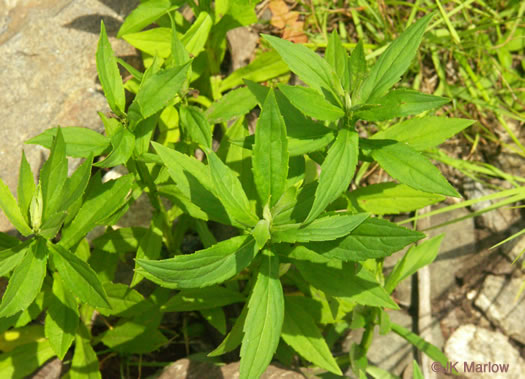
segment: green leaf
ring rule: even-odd
[[[148,152],[150,146],[150,142],[153,136],[159,118],[158,114],[145,119],[140,121],[135,127],[134,133],[135,137],[135,153],[137,157],[139,157]]]
[[[305,245],[308,248],[319,253],[328,258],[334,258],[346,261],[361,261],[373,258],[381,258],[389,255],[426,236],[422,233],[408,229],[378,218],[368,218],[355,229],[346,237],[334,241],[316,242],[312,242]]]
[[[32,234],[32,230],[28,225],[25,220],[15,198],[5,183],[0,179],[0,207],[3,211],[9,220],[13,225],[22,235],[27,236]]]
[[[106,316],[115,316],[129,318],[133,317],[145,312],[151,304],[149,301],[145,300],[141,294],[135,290],[130,288],[126,285],[120,283],[104,282],[103,287],[109,304],[112,309],[104,308],[98,309],[99,313]]]
[[[55,355],[54,351],[46,339],[22,345],[9,352],[0,353],[0,377],[4,378],[19,379],[27,378],[36,370]]]
[[[34,240],[29,240],[18,244],[9,248],[0,250],[0,276],[6,276],[10,272],[16,267],[18,266],[28,252],[28,251],[32,251]]]
[[[244,327],[244,336],[242,342],[240,354],[241,358],[240,365],[240,379],[258,378],[264,372],[271,361],[279,342],[284,316],[284,300],[283,291],[279,277],[279,260],[270,250],[263,250],[263,257],[248,304],[248,310]]]
[[[424,376],[419,366],[416,361],[417,360],[413,360],[413,379],[424,379]]]
[[[124,40],[134,47],[154,57],[168,58],[171,53],[171,43],[172,33],[170,28],[162,27],[155,28],[140,32],[134,33],[129,33],[123,36]]]
[[[69,289],[82,301],[94,307],[101,307],[110,308],[105,292],[96,274],[88,264],[59,245],[54,245],[50,243],[48,245],[52,254],[53,261],[64,282],[65,286]]]
[[[168,14],[170,18],[171,28],[171,56],[173,65],[179,65],[187,63],[191,59],[188,53],[180,39],[177,33],[175,21],[169,12]]]
[[[449,99],[432,95],[425,94],[417,91],[406,89],[398,89],[390,92],[384,96],[373,100],[373,104],[377,104],[377,107],[356,112],[356,117],[369,121],[381,121],[406,116],[418,114],[439,107],[451,101]]]
[[[232,219],[243,225],[253,227],[258,221],[257,217],[251,208],[247,197],[238,178],[232,170],[220,160],[212,150],[207,150],[206,153],[207,156],[215,192],[226,210]]]
[[[293,72],[301,79],[311,87],[318,90],[322,88],[334,91],[336,93],[340,92],[336,84],[338,84],[335,73],[328,63],[317,54],[303,45],[293,43],[289,41],[272,36],[263,34],[263,38],[275,49]]]
[[[113,167],[124,164],[128,161],[132,154],[135,146],[135,135],[129,131],[126,127],[121,126],[117,132],[111,137],[111,142],[113,149],[109,155],[103,160],[94,164],[94,166],[106,168]]]
[[[88,194],[87,198],[71,223],[62,230],[62,238],[59,245],[67,249],[71,248],[77,243],[95,226],[97,222],[111,215],[121,207],[125,202],[134,180],[133,175],[129,174],[115,180],[109,181],[97,187],[92,193]]]
[[[42,190],[43,202],[43,209],[42,218],[44,222],[54,213],[59,209],[63,200],[63,189],[67,178],[68,164],[65,149],[65,143],[60,128],[59,128],[53,144],[51,148],[51,154],[40,170],[40,177],[39,182]]]
[[[197,311],[221,307],[235,303],[245,302],[244,296],[239,292],[219,286],[210,286],[212,287],[188,289],[183,290],[173,297],[166,303],[162,306],[161,311],[166,312],[176,312]]]
[[[211,308],[209,309],[204,309],[199,311],[199,312],[207,322],[223,335],[226,334],[226,327],[227,329],[226,320],[226,316],[224,310],[221,308]]]
[[[167,343],[168,339],[156,328],[148,327],[149,326],[137,322],[129,321],[124,321],[124,322],[105,332],[101,340],[104,344],[113,350],[121,353],[136,354],[145,354],[156,350],[161,346]]]
[[[392,292],[398,284],[406,278],[416,273],[417,270],[433,262],[439,253],[440,245],[445,235],[441,234],[410,248],[405,254],[402,259],[397,262],[389,276],[387,278],[385,284],[385,288],[387,291]]]
[[[17,191],[18,201],[18,205],[23,217],[28,225],[30,225],[29,214],[29,210],[32,199],[36,189],[34,178],[29,164],[23,151],[20,165],[18,183]]]
[[[322,124],[307,117],[295,107],[289,101],[280,91],[275,91],[275,96],[282,116],[285,122],[288,140],[288,150],[290,156],[296,156],[322,149],[334,139],[333,131]],[[269,88],[247,80],[244,81],[252,93],[255,95],[261,108],[270,89]],[[246,148],[251,148],[251,143],[247,144]],[[249,136],[246,140],[254,137]]]
[[[232,224],[235,226],[243,226],[230,219],[230,218],[219,199],[216,196],[213,189],[214,185],[211,178],[209,167],[198,160],[166,147],[154,142],[151,143],[164,164],[168,169],[169,174],[175,183],[177,189],[181,192],[182,204],[186,203],[188,207],[195,205],[206,212],[212,219],[225,224]]]
[[[65,355],[74,341],[79,322],[78,305],[74,297],[69,291],[65,289],[60,277],[55,272],[52,290],[52,297],[47,312],[45,323],[45,334],[59,359],[63,360]]]
[[[384,307],[394,309],[398,309],[397,305],[390,297],[384,288],[380,286],[373,274],[360,265],[350,262],[343,262],[335,259],[329,260],[316,254],[319,261],[315,263],[307,260],[294,260],[295,265],[305,280],[313,286],[331,296],[364,305]],[[309,253],[305,247],[300,246],[296,248],[298,256]]]
[[[286,134],[286,127],[275,98],[274,92],[270,91],[264,103],[255,131],[255,142],[253,149],[252,168],[257,191],[262,205],[269,203],[273,205],[278,201],[284,191],[288,172],[288,156]]]
[[[328,151],[326,158],[321,166],[321,172],[318,186],[315,193],[315,199],[311,209],[304,223],[308,223],[314,220],[327,206],[338,198],[341,194],[347,190],[354,175],[358,159],[359,150],[358,146],[359,140],[356,132],[345,129],[340,129],[335,141]]]
[[[108,38],[103,20],[101,22],[101,27],[100,36],[97,48],[96,57],[96,62],[98,75],[106,98],[111,109],[117,114],[124,114],[125,110],[125,97],[124,88],[118,67],[117,61]]]
[[[461,197],[442,175],[438,169],[425,157],[405,144],[389,140],[368,140],[372,147],[372,157],[391,177],[415,189],[427,192],[441,194],[446,196]]]
[[[255,248],[255,241],[250,235],[242,235],[220,242],[210,248],[198,251],[193,254],[177,256],[173,258],[157,261],[137,260],[138,265],[142,267],[141,273],[149,279],[163,286],[170,288],[198,288],[220,283],[236,275],[249,265],[257,252]]]
[[[244,325],[248,308],[245,304],[241,313],[237,318],[231,330],[225,338],[217,348],[208,354],[209,357],[213,357],[221,355],[234,350],[241,344],[244,333],[243,331]]]
[[[13,315],[28,308],[35,299],[39,293],[46,275],[47,259],[48,253],[43,240],[36,240],[31,245],[31,250],[27,252],[21,262],[15,269],[10,279],[0,305],[0,317],[8,317]]]
[[[282,330],[282,339],[304,358],[319,367],[327,370],[337,375],[342,375],[341,370],[337,364],[323,336],[311,314],[305,311],[302,297],[298,296],[285,296],[285,315]]]
[[[231,91],[210,106],[207,111],[207,117],[209,122],[214,123],[226,122],[236,117],[244,115],[254,108],[257,104],[257,100],[248,87],[242,87]]]
[[[345,91],[349,91],[350,87],[350,74],[348,64],[349,58],[347,53],[343,46],[339,37],[336,31],[334,30],[328,39],[328,43],[325,54],[325,58],[332,68],[336,73],[340,81],[342,86]]]
[[[63,136],[66,147],[66,155],[71,157],[86,158],[91,154],[95,156],[99,155],[109,147],[110,143],[110,139],[99,133],[87,128],[77,127],[70,126],[72,127],[60,127],[60,130]],[[57,134],[58,128],[51,128],[25,142],[27,144],[37,144],[49,149],[50,149]]]
[[[136,259],[147,259],[154,260],[160,257],[162,249],[162,241],[163,235],[161,226],[163,214],[155,214],[148,229],[140,241],[137,252],[135,256]],[[143,277],[141,274],[135,271],[130,286],[132,287],[136,286],[141,281]],[[135,268],[139,267],[135,261]]]
[[[284,225],[272,228],[272,242],[286,242],[290,243],[316,241],[327,241],[336,239],[345,236],[360,225],[364,221],[369,217],[367,213],[353,215],[349,214],[337,214],[320,217],[309,224],[301,227],[301,224]]]
[[[445,368],[448,362],[448,359],[443,353],[440,349],[400,325],[392,322],[391,325],[392,331],[400,336],[416,347],[416,348],[424,353],[434,361],[441,363]]]
[[[185,135],[193,142],[207,148],[211,148],[212,142],[212,129],[203,113],[196,107],[182,105],[180,108],[180,124]]]
[[[257,249],[262,249],[270,238],[271,237],[270,228],[270,224],[268,220],[264,219],[261,219],[254,228],[252,232],[252,234],[254,237],[256,241]]]
[[[17,238],[13,237],[6,233],[2,232],[0,232],[0,250],[7,249],[11,248],[19,244],[20,241]]]
[[[121,253],[123,254],[133,252],[137,250],[140,241],[147,232],[147,229],[140,227],[126,227],[107,231],[99,237],[95,238],[92,242],[93,247],[103,250],[108,253]]]
[[[75,348],[71,364],[71,368],[69,372],[70,379],[102,379],[99,369],[99,364],[96,352],[94,350],[91,344],[89,330],[81,323],[77,334],[75,338]]]
[[[135,101],[139,107],[141,113],[144,118],[148,118],[162,109],[166,106],[168,102],[174,98],[182,87],[186,79],[188,70],[190,66],[190,61],[188,63],[172,68],[159,71],[147,79],[140,88],[136,96]]]
[[[93,157],[90,155],[75,171],[70,178],[66,179],[65,186],[65,190],[63,191],[65,195],[65,199],[61,206],[61,210],[68,210],[68,216],[71,216],[71,209],[70,209],[75,202],[82,198],[87,187],[91,174]]]
[[[360,40],[352,52],[351,56],[348,60],[348,65],[350,80],[350,88],[352,88],[354,92],[358,89],[367,72],[367,67],[363,44],[362,40]]]
[[[419,45],[426,28],[434,14],[430,13],[413,24],[394,41],[390,45],[380,57],[372,68],[369,74],[358,89],[355,104],[365,103],[384,95],[384,93],[396,83],[408,68],[417,51]]]
[[[389,128],[379,132],[372,136],[371,139],[384,139],[395,140],[399,142],[405,142],[417,151],[422,151],[437,146],[446,140],[474,123],[474,120],[455,118],[426,116],[422,118],[414,118],[397,124]]]
[[[400,184],[392,182],[385,182],[383,183],[378,183],[359,188],[348,193],[347,197],[354,208],[358,210],[380,215],[387,214],[396,214],[413,211],[444,200],[444,196],[416,190],[404,184]]]
[[[307,116],[320,120],[335,121],[344,116],[344,111],[340,108],[335,106],[324,98],[319,92],[313,89],[299,86],[292,86],[281,84],[278,87],[293,105]]]
[[[250,80],[256,82],[262,82],[284,74],[288,71],[288,66],[275,51],[269,51],[261,54],[257,57],[248,65],[236,70],[220,82],[220,91],[223,92],[227,90],[243,84],[243,80]]]
[[[141,30],[145,27],[151,24],[169,11],[172,6],[171,1],[167,0],[151,0],[149,1],[140,3],[125,19],[118,32],[117,37],[120,38],[127,34],[137,32]]]
[[[181,41],[184,46],[186,50],[190,55],[195,57],[203,50],[207,40],[208,40],[208,36],[213,25],[213,20],[210,14],[206,12],[202,11],[198,14],[197,18],[183,36],[182,35]]]

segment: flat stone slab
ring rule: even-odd
[[[123,40],[118,40],[113,37],[122,23],[124,15],[128,13],[138,4],[138,0],[6,0],[0,7],[0,103],[0,117],[2,124],[0,131],[0,177],[15,194],[21,153],[23,148],[33,169],[36,174],[47,155],[47,150],[33,145],[24,146],[24,141],[54,126],[83,126],[99,131],[104,130],[96,111],[108,112],[109,108],[98,83],[95,58],[101,19],[106,25],[111,43],[118,57],[135,55],[135,50]],[[12,227],[2,212],[0,212],[0,231],[10,231]]]
[[[475,305],[482,311],[491,322],[499,327],[509,337],[525,345],[525,324],[522,320],[525,313],[525,297],[522,295],[516,302],[516,298],[523,281],[519,278],[515,278],[508,280],[503,276],[499,276],[489,275],[485,280],[478,296],[475,301]]]

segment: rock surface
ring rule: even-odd
[[[518,352],[509,342],[507,337],[500,333],[481,328],[471,324],[467,324],[460,327],[453,333],[447,342],[445,348],[445,353],[451,363],[457,362],[459,363],[455,366],[464,377],[471,378],[520,378],[525,370],[525,363]],[[476,364],[481,364],[481,371],[475,372],[465,372],[465,362],[470,369],[472,362]],[[508,365],[508,369],[507,373],[501,373],[499,367],[496,367],[492,364],[501,364]],[[491,364],[489,368],[486,364]]]
[[[525,313],[525,296],[520,296],[517,303],[515,299],[522,284],[522,279],[516,278],[509,280],[502,276],[488,275],[484,282],[480,293],[476,299],[475,304],[486,316],[493,324],[498,326],[506,335],[515,340],[525,344],[525,323],[523,323],[523,316]]]
[[[164,379],[182,378],[187,379],[200,379],[204,378],[211,379],[239,379],[239,362],[229,364],[222,366],[216,366],[210,363],[190,361],[189,359],[180,359],[163,369],[157,379]],[[305,376],[297,372],[281,368],[271,364],[260,378],[263,379],[304,379]]]
[[[4,0],[0,11],[0,99],[0,117],[2,124],[0,131],[0,176],[15,193],[18,169],[24,141],[52,126],[82,126],[101,131],[103,127],[96,112],[109,110],[97,77],[95,58],[100,21],[104,20],[113,47],[117,55],[125,57],[135,54],[133,48],[123,41],[113,38],[121,24],[124,16],[138,4],[138,0]],[[48,151],[31,145],[24,148],[35,174],[39,169]],[[12,228],[2,212],[0,212],[0,231],[6,231]]]

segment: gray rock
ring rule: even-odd
[[[15,193],[20,158],[24,141],[55,125],[88,127],[98,131],[104,130],[96,111],[105,112],[109,110],[97,78],[95,58],[100,22],[103,18],[110,36],[114,36],[126,14],[138,4],[138,0],[8,0],[0,10],[0,98],[0,118],[2,122],[0,133],[0,176]],[[35,174],[39,169],[47,150],[27,145],[24,149]],[[117,55],[122,56],[135,55],[135,50],[125,42],[111,37],[110,40]],[[10,230],[11,225],[0,211],[0,231]]]
[[[516,303],[516,298],[523,281],[519,278],[515,278],[508,280],[502,276],[497,276],[489,275],[485,280],[478,296],[475,301],[475,305],[482,311],[491,322],[499,327],[507,336],[521,343],[525,343],[525,323],[523,323],[523,316],[525,313],[525,297],[521,295]]]
[[[154,377],[161,379],[183,378],[188,379],[199,379],[203,378],[212,379],[235,379],[239,378],[239,362],[232,363],[222,366],[217,366],[210,363],[202,362],[197,362],[184,358],[175,362],[163,369],[159,376]],[[260,378],[263,379],[304,379],[305,376],[295,371],[284,369],[274,365],[270,365]]]
[[[508,207],[502,207],[482,214],[475,219],[483,226],[494,232],[502,232],[508,229],[519,217],[519,212],[515,209]],[[495,193],[495,192],[484,187],[482,183],[475,181],[470,178],[465,178],[464,191],[468,200],[478,199],[485,196]],[[494,204],[491,200],[481,201],[470,206],[475,211],[480,211]]]
[[[525,364],[518,351],[509,343],[508,338],[501,333],[478,327],[472,324],[468,324],[460,327],[451,335],[446,344],[445,349],[445,353],[451,364],[458,362],[455,366],[464,377],[471,378],[520,378],[525,370]],[[482,370],[475,372],[469,372],[465,370],[465,363],[469,369],[473,363]],[[499,364],[508,365],[508,369],[507,373],[501,373],[497,365]],[[489,371],[489,364],[492,371]]]
[[[525,258],[525,253],[521,254],[525,251],[525,236],[522,235],[512,240],[507,242],[501,246],[502,248],[502,252],[513,262],[517,260],[516,264],[521,265]],[[520,231],[521,230],[513,227],[512,234]]]
[[[259,38],[258,34],[254,32],[248,27],[238,27],[227,32],[227,36],[232,62],[232,70],[235,70],[248,64],[253,59]]]

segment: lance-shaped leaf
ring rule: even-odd
[[[16,347],[14,350],[0,354],[0,376],[4,378],[24,378],[29,377],[38,369],[53,357],[56,356],[48,341],[44,339],[39,339],[38,341],[29,343]],[[21,362],[21,364],[16,363]]]
[[[372,136],[371,139],[388,139],[406,143],[419,152],[439,145],[446,140],[474,123],[474,120],[454,118],[427,116],[422,118],[415,118],[401,122],[389,128],[379,132]]]
[[[107,137],[88,128],[76,127],[61,127],[60,130],[63,135],[66,147],[66,155],[71,157],[86,158],[91,154],[95,156],[100,154],[110,146],[110,139]],[[27,144],[37,144],[50,149],[57,134],[59,128],[51,128],[25,142]]]
[[[188,289],[181,291],[161,307],[161,311],[166,312],[177,312],[203,310],[226,306],[230,304],[243,302],[245,299],[241,293],[233,290],[218,286],[210,286],[212,287]]]
[[[207,355],[210,357],[218,356],[234,350],[241,344],[244,333],[243,330],[247,312],[248,308],[245,304],[241,313],[237,318],[231,330],[225,338],[217,348]]]
[[[179,38],[177,31],[176,24],[171,14],[167,13],[170,19],[171,27],[171,61],[167,64],[176,65],[180,65],[185,63],[189,61],[190,59],[188,52]]]
[[[285,296],[285,315],[282,330],[282,339],[303,357],[318,366],[327,370],[337,375],[343,375],[330,350],[323,336],[311,314],[305,311],[305,305],[303,302],[304,298],[300,296]]]
[[[96,62],[99,78],[106,98],[111,109],[117,114],[123,114],[125,110],[125,97],[124,88],[118,67],[116,58],[109,42],[103,21],[101,21],[101,30],[96,55]]]
[[[268,250],[264,250],[264,254],[248,304],[248,310],[244,327],[244,336],[242,342],[240,354],[241,358],[240,365],[240,379],[258,378],[264,372],[271,361],[279,342],[284,316],[284,298],[283,291],[279,277],[279,262],[278,257]]]
[[[147,278],[165,287],[172,288],[198,288],[220,283],[234,276],[249,265],[257,252],[255,248],[255,241],[250,235],[242,235],[220,242],[209,248],[187,255],[180,255],[173,258],[157,261],[137,260],[138,265],[142,268],[141,273]]]
[[[291,86],[282,84],[278,86],[282,92],[294,106],[306,115],[319,120],[335,121],[344,116],[344,111],[340,108],[335,106],[324,98],[319,92],[313,89],[299,86]]]
[[[238,117],[244,115],[254,108],[257,104],[257,100],[248,87],[243,87],[230,91],[217,101],[213,103],[207,111],[207,116],[209,121],[215,123],[228,121],[235,117]]]
[[[48,252],[46,248],[43,240],[33,241],[31,251],[27,251],[24,257],[11,276],[6,290],[2,298],[2,302],[0,305],[0,317],[8,317],[13,315],[28,308],[35,299],[40,291],[46,274]]]
[[[52,254],[53,261],[66,287],[72,291],[80,300],[94,307],[101,307],[110,308],[105,292],[96,274],[88,264],[61,246],[49,243],[48,246]]]
[[[67,210],[71,205],[77,201],[82,198],[87,187],[91,174],[93,157],[91,154],[76,170],[66,181],[64,193],[65,193],[65,197],[64,201],[61,206],[61,210]]]
[[[52,296],[45,320],[45,334],[59,359],[63,359],[69,348],[74,341],[79,322],[78,305],[74,297],[64,286],[59,276],[55,272],[53,283],[52,292]]]
[[[208,160],[209,166],[214,187],[214,191],[218,197],[231,218],[243,225],[253,227],[258,221],[257,217],[251,208],[247,197],[238,178],[230,168],[220,160],[216,153],[211,150],[207,150],[206,153]]]
[[[425,237],[423,233],[402,227],[388,221],[377,218],[368,218],[355,229],[346,237],[332,241],[316,242],[305,244],[308,248],[319,253],[328,258],[336,258],[345,261],[360,261],[388,256],[404,247]]]
[[[101,379],[101,375],[97,355],[92,346],[90,333],[84,324],[82,322],[79,326],[79,330],[75,338],[75,348],[71,364],[71,368],[69,372],[70,379],[79,379],[83,378],[96,379]]]
[[[301,224],[284,225],[273,228],[271,234],[273,242],[286,242],[290,243],[316,241],[327,241],[336,239],[345,236],[357,227],[368,218],[368,214],[363,213],[354,215],[346,214],[340,214],[324,216],[317,219],[305,226]]]
[[[68,165],[66,157],[65,144],[61,130],[59,128],[53,144],[51,148],[51,154],[40,170],[40,183],[42,191],[43,201],[43,221],[45,221],[54,213],[58,210],[63,200],[63,190],[67,175]]]
[[[210,14],[206,12],[202,11],[198,15],[197,19],[193,22],[191,26],[182,37],[181,41],[185,48],[188,53],[195,57],[203,50],[207,40],[208,40],[208,36],[213,25],[213,20]]]
[[[31,168],[27,160],[24,152],[22,152],[22,156],[20,165],[17,191],[18,201],[18,205],[23,216],[25,220],[28,225],[30,224],[29,215],[29,210],[32,199],[35,192],[36,187]]]
[[[342,86],[345,91],[349,91],[350,87],[349,59],[348,55],[335,29],[329,37],[328,43],[325,54],[325,59],[330,65],[336,73],[340,81]]]
[[[20,244],[17,239],[17,244],[9,248],[0,250],[0,276],[7,276],[14,268],[18,266],[28,252],[32,251],[34,240],[28,240]]]
[[[171,1],[167,0],[149,0],[151,1],[144,2],[140,4],[127,16],[119,30],[117,36],[119,38],[126,34],[137,32],[141,30],[145,27],[151,24],[163,15],[169,11],[172,6]]]
[[[311,209],[305,221],[307,223],[313,221],[327,206],[338,198],[342,193],[346,191],[354,175],[357,163],[359,151],[358,145],[359,141],[357,133],[346,129],[340,129],[335,141],[328,151],[326,158],[321,166],[321,172],[318,186],[315,193],[315,199]]]
[[[99,221],[111,215],[121,207],[125,202],[134,180],[133,175],[129,174],[122,177],[116,180],[109,181],[97,187],[88,197],[71,223],[62,232],[62,238],[59,244],[64,248],[69,249],[81,240],[94,226]]]
[[[406,71],[415,55],[425,30],[433,15],[432,13],[422,18],[412,25],[395,40],[390,45],[380,57],[372,68],[369,74],[363,82],[357,93],[356,104],[369,102],[373,99],[384,95],[387,90],[400,79],[401,75]]]
[[[446,98],[422,93],[417,91],[406,89],[398,89],[390,92],[388,94],[373,101],[375,107],[356,112],[356,117],[369,121],[382,121],[404,116],[415,115],[441,106],[451,101]]]
[[[186,136],[192,141],[204,147],[211,148],[212,136],[212,129],[205,117],[199,109],[195,107],[182,105],[180,108],[180,119],[182,128]]]
[[[425,157],[404,143],[400,143],[390,140],[370,140],[366,143],[372,145],[372,157],[387,173],[395,179],[415,189],[427,192],[441,194],[447,196],[460,197],[456,190],[452,187],[435,166]]]
[[[306,83],[311,87],[318,90],[323,88],[339,93],[338,82],[335,74],[331,66],[317,54],[306,47],[302,45],[293,43],[289,41],[268,35],[263,35],[263,38],[276,50],[292,71],[296,74]]]
[[[141,86],[136,96],[135,101],[138,105],[141,113],[144,118],[148,118],[165,107],[169,101],[175,97],[181,88],[186,79],[188,70],[190,66],[190,62],[173,68],[160,71],[152,75]]]
[[[111,316],[109,315],[129,318],[137,316],[145,312],[152,307],[152,303],[144,298],[140,293],[132,289],[127,285],[108,281],[103,284],[103,287],[106,293],[108,301],[112,309],[102,308],[98,310],[102,315]]]
[[[27,236],[33,232],[26,222],[18,205],[16,200],[7,185],[0,179],[0,207],[3,211],[9,220],[13,225],[22,235]]]
[[[196,159],[183,154],[173,149],[168,148],[157,143],[153,142],[152,145],[162,160],[181,195],[179,197],[184,208],[189,209],[194,208],[196,204],[200,208],[196,211],[203,213],[201,209],[207,213],[211,219],[218,221],[225,224],[230,224],[236,226],[243,226],[230,218],[213,189],[214,187],[211,177],[209,167]],[[198,213],[193,211],[194,217]]]
[[[135,135],[129,131],[126,127],[119,125],[119,129],[113,134],[111,138],[111,142],[113,149],[109,155],[103,160],[94,164],[94,166],[102,167],[106,168],[113,167],[124,164],[128,161],[132,154],[135,146]]]
[[[388,292],[392,292],[401,281],[415,273],[421,268],[432,263],[437,256],[438,255],[441,243],[445,235],[442,234],[425,241],[416,246],[414,246],[408,250],[401,260],[397,262],[387,279],[385,284],[385,288]]]
[[[279,199],[284,191],[288,172],[288,157],[286,133],[286,127],[277,104],[274,92],[270,91],[264,103],[262,112],[257,123],[255,134],[255,143],[253,147],[253,170],[254,178],[258,194],[262,205],[267,204],[269,200],[271,205],[275,204]]]
[[[294,263],[305,280],[318,289],[325,292],[326,294],[360,304],[398,309],[397,305],[390,297],[385,289],[378,283],[373,274],[361,266],[357,266],[352,262],[344,262],[337,260],[329,260],[316,254],[318,262],[314,262],[300,259],[294,259]],[[308,249],[300,245],[296,250],[301,249],[305,256],[308,254]],[[301,253],[296,255],[300,257]]]
[[[364,78],[367,70],[367,66],[366,61],[363,44],[362,40],[360,40],[352,52],[350,57],[348,60],[348,65],[350,80],[350,88],[355,92],[356,92]]]
[[[406,185],[392,182],[385,182],[370,185],[356,189],[348,194],[348,198],[353,207],[358,210],[380,215],[387,214],[397,214],[405,212],[410,212],[441,201],[446,198],[442,195],[419,191]]]

